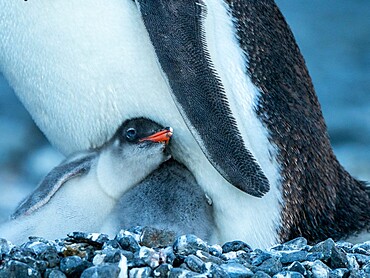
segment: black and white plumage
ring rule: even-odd
[[[235,117],[234,123],[247,140],[257,131],[250,125],[241,123],[248,120],[244,105],[249,94],[254,96],[253,115],[266,131],[268,142],[275,150],[270,157],[278,166],[278,179],[272,186],[278,186],[281,193],[280,222],[276,230],[280,240],[287,240],[301,235],[312,241],[320,240],[330,237],[337,239],[353,236],[359,233],[363,235],[370,231],[370,189],[362,182],[356,180],[349,175],[338,162],[331,148],[321,110],[302,56],[291,32],[277,6],[272,0],[256,1],[234,0],[196,0],[192,1],[166,0],[137,0],[144,21],[162,67],[168,79],[176,99],[188,122],[198,131],[197,122],[191,117],[205,119],[208,113],[223,105],[217,101],[225,101],[230,107],[229,111],[223,110],[227,116]],[[220,117],[214,121],[210,116],[211,126],[221,127],[228,121]],[[258,150],[251,146],[247,146],[256,154]],[[252,191],[243,190],[258,197]],[[198,98],[194,101],[194,91]],[[243,154],[247,162],[249,156]],[[271,177],[267,174],[271,184]]]
[[[0,226],[0,237],[6,238],[16,244],[26,240],[30,235],[46,237],[50,239],[61,237],[72,231],[99,231],[108,214],[123,194],[133,186],[141,181],[153,171],[171,156],[165,151],[165,144],[173,133],[169,128],[164,129],[154,122],[146,119],[139,118],[126,121],[118,130],[113,138],[101,148],[93,152],[76,154],[69,158],[51,171],[34,191],[18,207],[9,221]]]
[[[197,183],[194,177],[189,170],[177,161],[170,159],[164,163],[141,182],[133,187],[124,194],[117,203],[110,214],[108,220],[103,226],[101,232],[114,235],[118,233],[120,229],[128,229],[135,226],[148,226],[173,231],[178,236],[186,234],[194,234],[206,241],[211,241],[215,226],[213,218],[213,210],[210,201]]]

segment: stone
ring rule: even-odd
[[[313,278],[325,278],[329,277],[329,274],[331,270],[329,267],[322,262],[318,260],[314,262],[311,268],[312,274],[313,274]]]
[[[329,273],[329,278],[339,278],[348,277],[349,275],[349,270],[345,268],[336,268],[338,269],[331,270]]]
[[[172,278],[194,278],[192,277],[200,278],[204,278],[208,277],[204,274],[201,274],[197,273],[187,270],[180,268],[172,268],[170,271],[169,276],[167,277]],[[131,278],[131,276],[129,277]]]
[[[354,254],[347,254],[348,268],[350,270],[356,270],[360,268],[360,267]]]
[[[255,266],[259,266],[261,264],[266,260],[271,258],[272,256],[272,254],[266,252],[259,249],[256,249],[250,254],[251,264]]]
[[[323,254],[323,256],[322,261],[323,259],[326,263],[327,262],[331,256],[332,252],[332,250],[335,246],[335,242],[330,238],[326,240],[319,243],[312,247],[309,251],[312,252],[319,252]]]
[[[38,260],[42,260],[47,262],[48,263],[47,267],[50,268],[56,267],[60,260],[60,259],[58,255],[58,252],[55,246],[44,242],[28,242],[25,246],[26,248],[30,248],[35,253]]]
[[[290,271],[298,272],[299,273],[305,276],[307,275],[307,272],[305,267],[299,262],[294,262],[289,266],[288,266],[287,270]]]
[[[0,238],[0,260],[6,255],[10,253],[11,248],[10,241],[9,243],[6,239]]]
[[[169,264],[163,264],[159,266],[153,271],[154,278],[155,277],[168,277],[173,266]]]
[[[354,254],[355,257],[357,262],[361,265],[366,265],[364,264],[370,263],[370,256],[365,255],[361,254]]]
[[[206,263],[205,263],[202,270],[202,273],[206,274],[209,277],[217,278],[221,278],[230,277],[226,271],[218,265],[210,262]]]
[[[331,251],[331,254],[329,262],[329,266],[332,268],[347,268],[348,266],[348,260],[346,254],[339,248],[335,246],[334,246]]]
[[[246,278],[251,277],[255,274],[252,271],[241,264],[237,263],[229,262],[230,263],[223,264],[220,266],[230,277],[231,278]]]
[[[257,271],[253,276],[252,278],[270,278],[271,276],[266,273],[262,271]]]
[[[89,233],[77,232],[73,232],[68,234],[69,240],[73,242],[82,242],[87,243],[91,245],[96,246],[100,248],[102,247],[104,243],[108,241],[109,239],[108,235],[100,233]]]
[[[221,258],[214,256],[213,256],[207,252],[201,250],[197,250],[199,251],[196,251],[196,256],[202,260],[203,262],[208,263],[206,262],[211,262],[216,264],[220,264],[224,262]]]
[[[320,260],[324,259],[324,254],[321,252],[311,252],[313,253],[308,253],[306,259],[307,261],[312,262],[317,261],[315,260]]]
[[[281,255],[280,260],[282,264],[289,264],[296,261],[302,261],[306,260],[308,253],[307,251],[292,251],[290,252],[281,252]]]
[[[232,241],[230,242],[226,242],[222,247],[222,251],[223,253],[227,253],[233,251],[237,251],[242,250],[249,253],[250,252],[252,252],[252,248],[249,245],[242,241]]]
[[[223,256],[222,255],[223,250],[221,246],[217,244],[213,244],[215,245],[209,246],[209,253],[214,256],[219,257]]]
[[[126,260],[131,260],[134,258],[134,254],[132,252],[120,249],[110,248],[112,247],[107,247],[101,251],[101,254],[104,255],[104,262],[109,263],[117,263],[120,261],[121,257],[122,256],[124,256],[128,259]]]
[[[163,249],[160,249],[159,251],[165,260],[165,264],[166,263],[173,265],[176,259],[176,255],[174,254],[172,246],[169,246]]]
[[[126,250],[131,252],[134,253],[140,250],[140,247],[138,243],[131,233],[123,230],[122,230],[116,235],[115,239],[119,244],[123,250]]]
[[[282,244],[277,245],[271,248],[271,250],[279,251],[296,250],[301,250],[301,249],[306,247],[307,245],[307,241],[306,239],[302,237],[299,237],[289,241]]]
[[[117,265],[113,264],[101,264],[99,265],[90,267],[84,270],[81,275],[81,278],[118,278],[121,270]]]
[[[152,277],[152,269],[149,267],[145,267],[141,268],[134,268],[130,269],[129,273],[129,277],[132,278],[147,278]]]
[[[152,248],[156,248],[165,247],[173,244],[176,238],[176,233],[172,231],[154,228],[152,227],[144,227],[141,232],[140,245]]]
[[[302,278],[304,277],[301,273],[292,271],[281,271],[283,272],[279,272],[279,273],[274,275],[273,278]]]
[[[202,240],[194,235],[183,235],[178,237],[177,237],[173,245],[173,249],[175,254],[178,254],[182,256],[185,256],[196,253],[196,251],[201,250],[209,253],[209,249],[206,243]]]
[[[201,271],[204,266],[204,262],[198,257],[194,255],[190,255],[185,258],[185,262],[189,269],[195,272],[201,272]]]
[[[146,265],[150,266],[151,268],[155,268],[165,261],[164,260],[164,259],[159,252],[155,251],[154,249],[143,246],[142,245],[139,252],[134,255],[143,260],[144,261]]]
[[[338,241],[337,243],[336,241],[336,245],[339,249],[340,248],[346,252],[352,252],[352,249],[354,245],[352,243],[344,241]]]
[[[353,250],[355,253],[357,249],[360,249],[365,250],[369,252],[370,252],[370,241],[367,241],[362,243],[356,244],[353,246]]]
[[[44,277],[47,278],[67,278],[67,277],[64,273],[57,269],[47,269],[49,270],[45,271]]]
[[[362,268],[364,272],[370,275],[370,262],[368,263],[367,264],[362,267],[364,268]]]
[[[277,257],[273,257],[266,260],[256,268],[257,272],[259,270],[264,272],[272,276],[281,271],[282,269],[282,265],[279,258]]]
[[[0,278],[41,278],[41,275],[39,271],[31,267],[25,263],[13,260],[11,260],[6,263],[6,265],[1,267],[0,272]]]
[[[69,256],[71,257],[66,257],[60,260],[60,270],[66,274],[68,276],[77,276],[81,275],[82,272],[92,264],[85,261],[80,258],[81,257],[75,256]]]

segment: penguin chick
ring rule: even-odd
[[[11,220],[3,224],[0,228],[0,236],[5,238],[15,243],[20,243],[32,235],[50,238],[64,237],[70,231],[98,231],[106,217],[124,192],[139,182],[170,157],[165,151],[165,147],[172,135],[172,128],[164,128],[150,120],[142,118],[136,118],[124,122],[110,141],[98,150],[87,153],[80,153],[71,157],[52,170],[30,196],[23,201],[11,216]]]
[[[141,182],[126,192],[120,199],[112,211],[107,222],[103,226],[102,233],[115,234],[121,229],[126,229],[135,226],[149,226],[161,229],[170,230],[176,233],[176,235],[189,234],[194,234],[203,239],[210,241],[215,227],[213,219],[213,209],[208,203],[205,194],[191,173],[185,166],[174,160],[172,159],[164,163]]]

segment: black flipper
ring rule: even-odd
[[[212,164],[226,180],[244,192],[257,197],[262,197],[269,189],[269,182],[262,170],[250,152],[245,146],[243,139],[237,127],[236,121],[232,114],[222,83],[213,67],[210,57],[205,46],[205,36],[203,27],[206,8],[201,0],[136,0],[138,5],[145,25],[153,44],[161,66],[169,81],[175,102],[193,135],[198,142],[202,150]]]
[[[22,202],[11,216],[11,219],[15,219],[21,216],[30,214],[41,207],[48,203],[49,201],[65,182],[75,177],[84,175],[88,173],[96,157],[96,153],[90,153],[88,155],[78,159],[62,163],[53,169],[44,179],[39,186],[35,189],[33,193],[29,196]]]

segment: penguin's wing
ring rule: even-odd
[[[257,197],[262,197],[269,189],[269,182],[258,163],[246,146],[231,110],[223,85],[214,68],[205,44],[204,24],[203,20],[206,13],[206,7],[203,0],[136,0],[137,4],[155,50],[160,64],[167,78],[172,90],[172,95],[178,108],[190,130],[208,159],[226,180],[244,192]]]
[[[22,202],[11,216],[11,219],[15,219],[23,215],[28,215],[40,208],[49,202],[49,201],[60,188],[69,180],[75,177],[85,175],[88,173],[97,156],[95,153],[89,153],[89,154],[72,160],[68,160],[63,162],[52,170],[44,179],[31,195],[29,196]]]

